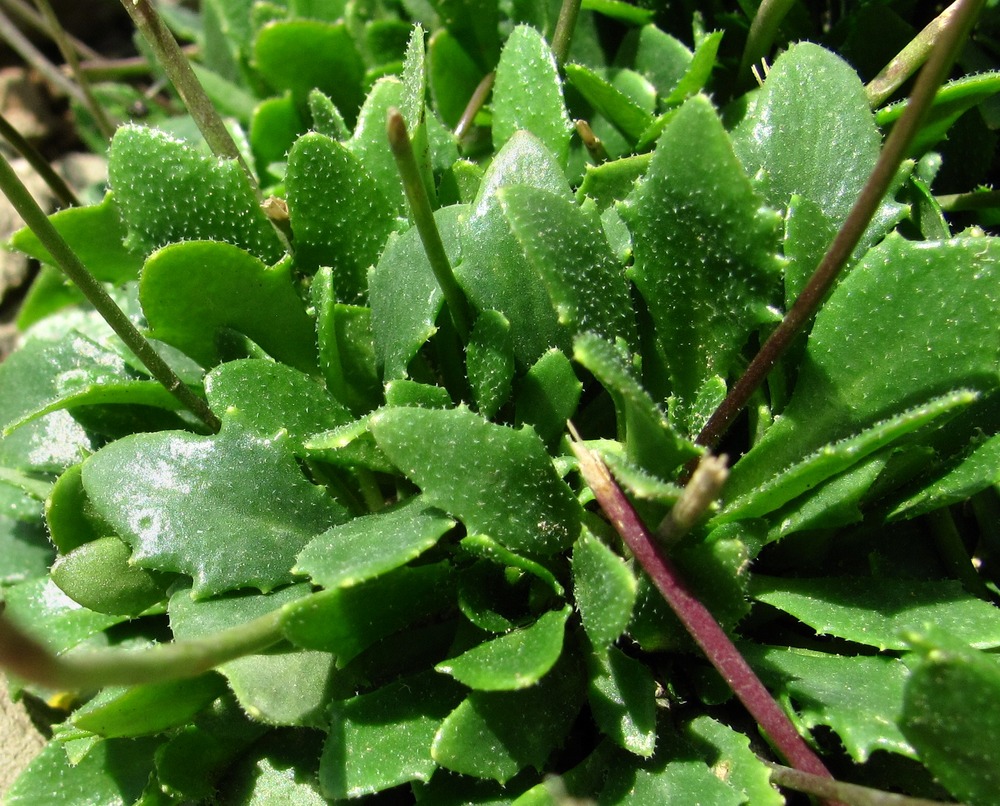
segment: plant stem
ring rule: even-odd
[[[195,395],[175,374],[107,293],[99,281],[87,270],[32,197],[6,160],[0,156],[0,189],[26,224],[40,240],[59,267],[78,288],[130,350],[135,354],[151,374],[189,410],[205,423],[212,431],[219,431],[220,423],[204,401]]]
[[[455,129],[454,134],[457,140],[461,140],[472,126],[475,117],[483,106],[493,87],[495,79],[495,72],[490,71],[479,83],[473,93]]]
[[[960,806],[952,804],[886,792],[859,785],[833,780],[767,761],[762,762],[769,768],[771,781],[780,786],[824,798],[835,798],[851,806]]]
[[[692,637],[782,755],[796,768],[828,779],[833,778],[822,762],[808,746],[708,609],[689,589],[672,563],[650,533],[601,460],[578,441],[573,441],[572,447],[579,461],[580,472],[606,515],[634,556]]]
[[[118,59],[96,59],[82,62],[80,66],[82,71],[90,78],[94,80],[119,80],[128,78],[149,76],[153,70],[149,61],[144,56],[137,56]],[[197,55],[200,49],[195,45],[182,47],[182,52],[189,57]]]
[[[403,117],[397,109],[391,108],[387,116],[387,131],[389,142],[403,185],[413,220],[419,234],[436,280],[443,294],[456,329],[462,340],[467,342],[470,328],[470,315],[467,301],[455,277],[436,223]]]
[[[89,690],[114,685],[130,685],[145,684],[198,675],[231,659],[261,652],[282,639],[280,609],[245,624],[201,638],[173,642],[138,651],[120,650],[100,650],[56,656],[0,614],[0,666],[23,678],[51,688],[71,690]]]
[[[581,119],[576,121],[575,125],[579,136],[594,163],[598,165],[608,161],[610,157],[602,141],[594,133],[589,123],[585,120]]]
[[[85,99],[85,107],[93,118],[101,134],[109,141],[112,137],[116,128],[94,95],[90,84],[85,75],[81,72],[79,59],[76,51],[69,41],[65,31],[57,17],[48,0],[34,0],[47,25],[47,32],[53,39],[59,48],[61,53]]]
[[[865,88],[865,93],[872,108],[878,107],[892,95],[927,59],[935,43],[954,15],[960,0],[955,0],[902,49]]]
[[[562,0],[555,30],[552,39],[551,47],[557,66],[561,68],[567,60],[581,5],[581,0]]]
[[[260,192],[256,178],[244,160],[224,122],[198,80],[187,58],[149,0],[120,0],[154,54],[181,98],[215,156],[236,160],[243,170],[258,196]]]
[[[742,87],[749,86],[753,79],[752,67],[766,57],[772,46],[780,25],[794,4],[795,0],[762,0],[751,23],[737,76],[737,84]]]
[[[65,206],[79,206],[80,202],[75,193],[55,171],[50,164],[10,123],[4,116],[0,113],[0,135],[21,155],[46,183],[58,200]]]
[[[24,0],[0,0],[0,5],[4,6],[23,21],[41,33],[48,33],[48,29],[41,15]],[[78,55],[84,58],[98,60],[103,58],[100,54],[85,43],[74,37],[66,32],[66,37]]]
[[[708,421],[696,439],[697,444],[713,448],[794,339],[812,317],[846,264],[892,182],[923,119],[985,0],[960,0],[961,5],[940,37],[929,60],[921,71],[903,114],[888,136],[873,170],[847,217],[803,291]]]
[[[34,46],[4,13],[0,10],[0,38],[4,41],[20,56],[40,73],[58,89],[86,107],[86,99],[80,89],[71,81]]]

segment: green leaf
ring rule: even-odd
[[[428,672],[392,683],[372,693],[356,697],[334,705],[329,735],[320,763],[320,781],[324,795],[333,799],[355,798],[381,791],[409,781],[428,781],[438,766],[431,757],[431,744],[442,721],[462,699],[462,688],[447,678]]]
[[[653,115],[644,109],[624,92],[590,68],[577,64],[567,64],[564,69],[568,80],[579,93],[605,118],[634,145],[653,123]]]
[[[890,519],[912,518],[931,511],[964,501],[983,490],[1000,483],[1000,435],[993,435],[975,447],[959,464],[896,506],[890,514]]]
[[[453,570],[448,563],[405,566],[353,586],[322,591],[303,601],[285,606],[282,627],[289,640],[301,647],[333,653],[340,668],[379,640],[439,613],[455,601]]]
[[[451,408],[455,405],[447,389],[441,386],[404,379],[400,379],[387,382],[385,386],[386,406],[395,407]]]
[[[850,65],[834,54],[812,43],[799,43],[792,46],[775,61],[752,108],[734,133],[734,147],[748,173],[758,177],[760,189],[769,204],[777,209],[785,209],[794,195],[800,195],[817,204],[835,228],[840,226],[874,166],[880,149],[880,136],[860,79]]]
[[[195,578],[194,595],[201,598],[237,588],[254,587],[266,592],[290,580],[295,556],[310,539],[344,517],[344,511],[304,477],[291,454],[292,438],[280,432],[265,439],[230,422],[217,437],[201,437],[175,432],[133,435],[111,443],[88,459],[83,468],[84,486],[97,511],[133,549],[133,561],[141,566],[186,573]],[[219,545],[227,546],[225,554],[218,551]]]
[[[584,0],[581,4],[582,9],[596,12],[615,20],[634,25],[643,25],[651,22],[655,14],[654,10],[637,6],[622,0]]]
[[[116,203],[129,234],[125,246],[147,255],[160,247],[182,240],[214,240],[232,244],[269,263],[280,259],[283,251],[275,232],[261,209],[245,174],[234,161],[205,156],[193,147],[158,130],[124,125],[118,129],[111,143],[108,172]]]
[[[481,72],[473,58],[466,52],[456,38],[446,29],[439,29],[431,35],[427,56],[430,90],[434,108],[448,127],[452,129],[457,125],[482,76]]]
[[[85,543],[59,558],[51,568],[52,581],[75,601],[94,611],[113,615],[136,616],[165,598],[166,589],[173,580],[172,576],[140,568],[130,563],[131,550],[117,537],[104,537]]]
[[[675,417],[694,435],[704,424],[693,420],[690,411],[702,386],[713,376],[727,377],[733,370],[743,344],[755,328],[774,318],[768,307],[777,292],[781,261],[777,258],[779,220],[775,214],[763,207],[732,151],[732,145],[710,102],[700,95],[684,104],[671,119],[659,140],[648,172],[621,211],[633,234],[635,258],[630,274],[648,306],[656,328],[657,341],[667,363],[676,410]],[[700,154],[697,160],[690,159],[691,152]]]
[[[396,225],[395,207],[355,155],[344,145],[320,134],[310,133],[299,138],[289,153],[286,180],[290,221],[295,241],[296,267],[312,275],[321,265],[333,267],[336,298],[341,302],[356,303],[364,300],[367,287],[367,273],[370,266],[375,264],[387,237]]]
[[[0,405],[0,422],[5,436],[17,428],[51,412],[76,406],[109,403],[129,403],[175,409],[178,404],[161,384],[135,372],[120,355],[79,332],[71,331],[56,342],[36,337],[29,339],[0,366],[0,385],[7,389],[16,389],[18,394],[5,394]]]
[[[430,4],[440,17],[441,22],[458,41],[465,51],[477,58],[484,71],[496,64],[500,49],[500,39],[498,30],[499,18],[499,8],[497,0],[429,0]]]
[[[531,429],[515,430],[487,422],[466,409],[438,410],[409,408],[385,410],[373,416],[371,429],[379,446],[400,469],[423,490],[426,501],[459,518],[471,533],[487,534],[511,550],[548,555],[568,547],[579,533],[580,507],[567,485],[559,478],[542,443]]]
[[[724,32],[718,31],[705,36],[698,43],[690,63],[687,67],[684,74],[673,88],[662,100],[663,105],[670,105],[679,104],[688,98],[702,91],[707,83],[715,66],[717,54]]]
[[[626,750],[641,757],[652,757],[656,743],[656,682],[648,666],[626,655],[615,647],[609,647],[606,651],[588,654],[587,660],[590,671],[588,694],[591,711],[602,733]]]
[[[616,202],[624,200],[633,190],[637,182],[648,170],[652,155],[647,153],[608,161],[597,165],[586,165],[584,177],[577,191],[577,201],[581,203],[584,198],[591,198],[597,205],[599,210],[605,211]]]
[[[718,523],[764,515],[808,492],[824,481],[856,465],[870,455],[918,429],[929,425],[975,402],[978,397],[974,392],[958,391],[933,399],[926,404],[909,410],[864,430],[855,436],[825,445],[746,493],[743,474],[735,470],[726,490],[728,500],[723,511],[713,522]]]
[[[462,261],[455,268],[457,279],[473,305],[481,311],[496,310],[503,314],[511,324],[515,355],[521,363],[530,364],[550,347],[565,345],[566,337],[559,324],[544,283],[521,249],[503,213],[498,194],[499,189],[515,185],[527,185],[549,191],[566,199],[570,198],[568,184],[555,158],[542,143],[529,133],[519,132],[513,136],[494,158],[481,183],[477,197],[462,233]]]
[[[122,616],[115,616],[94,612],[73,601],[46,576],[17,584],[3,590],[4,616],[31,634],[42,638],[46,647],[56,653],[62,653],[111,626],[126,619]]]
[[[559,597],[563,595],[564,589],[553,573],[544,565],[529,558],[510,551],[488,536],[474,534],[462,539],[460,545],[462,549],[475,556],[483,558],[509,569],[518,569],[540,580]]]
[[[851,758],[860,763],[867,761],[874,751],[881,750],[913,758],[914,750],[895,725],[902,713],[904,688],[910,671],[900,659],[881,656],[849,656],[829,654],[802,649],[741,645],[740,649],[764,682],[776,692],[785,709],[804,733],[823,725],[837,732]]]
[[[574,582],[574,597],[589,639],[599,652],[615,641],[627,627],[631,619],[638,589],[637,580],[623,560],[585,529],[573,548],[572,563]]]
[[[531,625],[490,640],[440,663],[435,667],[436,671],[448,674],[472,689],[483,691],[508,691],[526,688],[534,685],[552,669],[562,652],[565,626],[571,610],[567,608],[547,612]]]
[[[472,692],[442,723],[432,744],[432,756],[439,765],[455,772],[480,778],[491,778],[503,784],[528,765],[541,769],[549,755],[565,738],[580,708],[583,680],[575,656],[564,656],[562,662],[536,685],[516,692]]]
[[[403,86],[403,101],[399,108],[408,128],[412,132],[421,124],[424,114],[426,90],[425,35],[423,28],[418,24],[411,29],[401,79]]]
[[[372,313],[372,329],[377,361],[385,381],[406,377],[408,365],[420,348],[437,330],[435,322],[443,303],[443,296],[435,278],[418,232],[414,226],[400,235],[390,236],[376,267],[369,277],[369,296]],[[463,206],[452,206],[435,212],[435,219],[449,259],[453,266],[461,262],[460,239],[461,218],[469,209]]]
[[[343,117],[330,98],[318,90],[310,91],[308,101],[313,130],[318,133],[336,141],[346,140],[350,134]]]
[[[247,359],[228,362],[217,367],[205,377],[206,398],[211,408],[222,415],[226,423],[238,422],[240,427],[264,439],[273,437],[284,431],[294,443],[296,452],[302,451],[301,444],[315,433],[344,425],[353,419],[350,413],[332,398],[316,380],[286,365],[264,360]]]
[[[126,230],[112,193],[108,193],[100,204],[83,207],[69,208],[51,215],[49,220],[80,260],[98,280],[119,284],[137,279],[143,257],[125,247]],[[15,233],[10,240],[10,246],[50,265],[56,265],[53,258],[30,229],[24,228]]]
[[[918,630],[926,623],[932,623],[956,638],[978,648],[1000,647],[1000,620],[995,607],[965,592],[957,581],[850,577],[830,577],[815,579],[782,579],[753,575],[750,589],[754,598],[791,614],[823,635],[830,635],[881,649],[905,649],[908,645],[901,634],[908,630]]]
[[[349,587],[402,566],[432,547],[455,525],[454,521],[442,515],[439,511],[426,507],[419,496],[410,499],[393,509],[358,518],[330,529],[308,543],[298,557],[294,570],[297,574],[308,574],[314,583],[325,588]]]
[[[309,92],[316,88],[332,99],[345,119],[353,122],[364,99],[362,84],[364,67],[345,22],[330,23],[317,20],[298,19],[273,22],[259,31],[253,43],[253,57],[258,69],[268,82],[278,89],[289,89],[301,103],[305,103]]]
[[[53,545],[63,554],[68,554],[74,549],[88,542],[113,533],[113,528],[99,516],[86,494],[82,480],[82,464],[77,464],[64,471],[53,485],[45,504],[45,519],[49,537]]]
[[[387,146],[386,125],[388,110],[393,107],[398,108],[404,103],[405,87],[396,77],[386,77],[378,80],[370,91],[358,116],[358,121],[353,135],[345,144],[358,159],[377,184],[384,195],[395,207],[397,214],[404,215],[407,208],[402,184],[394,157]]]
[[[228,328],[246,335],[276,359],[308,373],[316,369],[316,344],[313,324],[292,283],[290,261],[285,260],[269,267],[252,255],[228,244],[203,241],[180,243],[160,249],[146,261],[140,285],[140,297],[152,336],[178,348],[206,367],[219,363],[219,352],[216,340],[219,329]]]
[[[989,391],[997,388],[1000,340],[993,316],[1000,302],[1000,287],[996,270],[1000,248],[995,238],[963,237],[941,242],[911,242],[894,235],[870,252],[841,282],[816,317],[793,394],[781,417],[734,467],[726,489],[733,501],[825,444],[857,434],[877,422],[961,388]],[[929,298],[937,301],[934,306],[923,304]]]
[[[191,718],[224,693],[226,689],[223,679],[213,671],[194,678],[133,686],[127,689],[115,688],[106,689],[74,713],[69,721],[75,728],[108,738],[127,738],[157,733],[187,723]]]
[[[566,165],[572,128],[564,103],[561,83],[554,57],[541,33],[530,27],[521,25],[514,28],[505,44],[496,69],[496,78],[492,95],[492,127],[494,148],[498,150],[518,131],[529,131],[553,154],[560,165]],[[524,92],[527,87],[531,88],[530,93]]]
[[[251,146],[258,173],[263,181],[275,182],[280,180],[285,170],[288,152],[297,138],[305,133],[308,127],[291,92],[285,92],[284,95],[266,99],[257,105],[254,111],[250,127],[250,136]]]
[[[270,724],[320,727],[324,721],[324,711],[328,701],[328,682],[335,660],[325,653],[278,647],[262,654],[244,656],[222,664],[218,669],[227,680],[240,705],[253,720]],[[171,597],[168,607],[172,631],[177,639],[207,638],[222,630],[241,625],[309,596],[309,587],[303,584],[286,587],[267,595],[245,593],[208,600],[194,600],[190,589],[180,588]]]
[[[63,747],[56,741],[45,746],[6,793],[5,803],[9,806],[36,806],[41,803],[57,806],[75,806],[80,803],[121,804],[134,804],[141,795],[153,770],[153,753],[162,740],[155,738],[143,738],[136,740],[124,739],[101,742],[77,764],[71,764]]]
[[[566,422],[576,413],[584,386],[577,377],[570,361],[562,351],[553,348],[545,352],[530,368],[520,381],[515,403],[515,424],[530,424],[548,446],[553,446],[566,431]]]
[[[467,345],[466,362],[468,380],[479,412],[487,419],[493,419],[511,395],[515,364],[510,332],[510,322],[497,311],[485,311],[477,317]]]
[[[37,518],[32,523],[5,516],[0,516],[0,562],[0,588],[29,580],[44,577],[54,558],[54,554],[43,525]]]
[[[785,799],[770,782],[770,770],[755,752],[751,750],[750,740],[747,736],[708,716],[698,716],[685,726],[686,737],[701,750],[706,762],[710,764],[713,773],[735,790],[744,794],[746,803],[755,806],[783,806]]]
[[[909,638],[920,657],[906,686],[900,727],[930,771],[959,799],[975,806],[995,803],[1000,784],[1000,715],[994,705],[1000,695],[1000,670],[993,657],[970,649],[944,631],[936,629],[926,635],[914,634]]]
[[[617,412],[619,435],[624,438],[628,458],[656,476],[667,478],[687,460],[697,455],[697,448],[677,433],[646,391],[632,375],[623,355],[613,346],[593,335],[585,334],[576,338],[574,345],[574,359],[592,373],[611,395]]]
[[[541,189],[525,186],[514,186],[498,191],[501,205],[514,234],[532,265],[543,280],[561,324],[575,334],[590,331],[610,341],[620,337],[634,345],[638,341],[629,288],[623,268],[615,258],[604,234],[600,219],[593,206],[581,207],[566,199]]]

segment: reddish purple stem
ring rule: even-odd
[[[573,443],[573,449],[580,461],[581,473],[610,521],[638,561],[692,637],[789,764],[801,771],[828,778],[833,777],[819,758],[809,747],[711,613],[690,590],[671,561],[663,552],[603,463],[579,443]]]

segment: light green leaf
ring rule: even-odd
[[[632,230],[635,262],[629,273],[646,301],[655,325],[658,343],[666,361],[674,399],[675,419],[696,434],[702,424],[691,421],[691,409],[704,383],[714,376],[728,377],[747,337],[756,327],[774,318],[768,307],[777,293],[781,262],[777,256],[779,219],[763,206],[734,156],[730,140],[709,101],[700,95],[683,104],[668,124],[659,140],[648,173],[620,211]],[[690,160],[690,153],[698,153],[698,160]]]
[[[462,262],[455,267],[456,276],[471,302],[479,310],[497,310],[510,321],[516,358],[522,363],[531,364],[549,347],[565,345],[566,336],[559,324],[544,282],[525,256],[503,213],[498,195],[500,189],[514,185],[530,185],[570,199],[568,184],[555,158],[542,143],[529,133],[519,132],[513,136],[494,158],[481,183],[477,197],[462,233]]]
[[[330,23],[317,20],[299,19],[270,23],[258,32],[253,45],[253,57],[257,67],[268,82],[278,89],[290,89],[303,104],[311,90],[318,89],[332,99],[345,119],[353,122],[364,99],[362,84],[364,67],[345,22]]]
[[[849,656],[823,653],[802,649],[741,645],[740,649],[764,682],[777,693],[779,700],[804,733],[822,725],[827,726],[838,734],[846,750],[855,761],[863,764],[877,749],[913,758],[914,750],[895,725],[902,712],[904,687],[909,676],[907,665],[895,658],[880,656]]]
[[[438,767],[431,755],[431,744],[440,724],[462,699],[462,687],[445,677],[428,672],[392,683],[372,693],[359,696],[337,704],[333,708],[330,730],[320,762],[320,782],[324,795],[332,799],[355,798],[381,791],[409,781],[427,781]]]
[[[423,490],[426,501],[461,519],[471,533],[487,534],[511,550],[547,555],[568,547],[579,533],[580,507],[569,488],[558,476],[542,443],[531,429],[516,430],[488,423],[467,409],[437,410],[409,408],[383,410],[372,417],[371,430],[381,450]]]
[[[958,639],[978,648],[1000,647],[1000,621],[995,607],[965,592],[957,581],[848,577],[827,577],[815,579],[784,579],[753,575],[751,583],[751,592],[754,598],[793,615],[823,635],[830,635],[881,649],[904,649],[908,645],[902,636],[904,631],[921,629],[924,624],[931,623]]]
[[[416,228],[410,228],[401,235],[390,237],[368,282],[375,353],[383,377],[386,381],[406,377],[408,365],[420,348],[437,330],[436,320],[443,303],[443,296],[432,270]],[[450,262],[455,266],[461,261],[460,234],[460,220],[468,208],[461,206],[452,206],[436,212],[435,219]]]
[[[354,519],[331,529],[309,542],[299,555],[293,572],[300,574],[309,574],[314,584],[328,588],[347,587],[377,576],[404,565],[436,544],[440,538],[454,526],[455,522],[433,509],[425,507],[419,495],[393,509]]]
[[[567,64],[564,69],[568,80],[593,107],[633,144],[637,142],[653,123],[653,115],[641,106],[627,94],[593,70],[585,66],[577,64]]]
[[[869,253],[841,282],[816,317],[793,394],[781,417],[734,467],[727,486],[727,498],[733,502],[825,444],[855,435],[879,421],[962,388],[987,392],[997,388],[1000,362],[1000,333],[995,325],[995,312],[1000,304],[1000,284],[996,268],[1000,265],[1000,241],[986,237],[963,237],[941,242],[913,242],[892,235]]]
[[[578,378],[570,361],[562,351],[552,348],[543,354],[520,380],[515,403],[515,422],[532,426],[548,447],[554,445],[566,431],[566,423],[576,412],[583,389],[583,384]]]
[[[396,225],[395,207],[358,158],[343,144],[317,133],[309,133],[299,138],[288,154],[286,181],[290,224],[294,235],[296,267],[312,275],[320,266],[331,266],[336,297],[340,302],[359,303],[365,299],[368,268],[376,263],[386,239]]]
[[[401,79],[403,86],[403,98],[399,109],[409,130],[413,132],[421,124],[424,114],[426,89],[425,36],[423,28],[418,24],[412,28],[407,47]]]
[[[702,91],[708,81],[715,66],[717,53],[723,36],[723,32],[717,31],[703,37],[698,43],[690,63],[687,67],[684,74],[673,88],[662,100],[663,105],[672,105],[681,103],[689,97]]]
[[[530,27],[521,25],[514,28],[504,46],[496,72],[496,78],[492,95],[492,127],[494,148],[498,150],[518,131],[528,131],[544,144],[562,166],[566,163],[572,129],[564,103],[561,83],[554,57],[541,33]]]
[[[447,29],[439,29],[431,35],[427,56],[430,90],[434,108],[440,116],[445,125],[453,129],[459,121],[482,76],[480,69],[458,41]]]
[[[510,397],[515,365],[510,333],[510,324],[503,315],[495,311],[485,311],[477,317],[466,348],[466,365],[469,384],[472,389],[478,411],[487,419],[493,419],[497,413]]]
[[[270,268],[249,253],[228,244],[204,241],[192,241],[165,247],[150,257],[145,264],[140,285],[140,297],[152,336],[180,349],[206,367],[219,362],[217,339],[220,329],[228,328],[248,336],[274,358],[306,372],[316,369],[316,343],[314,325],[292,283],[290,261],[285,260]]]
[[[483,691],[507,691],[526,688],[534,685],[551,670],[562,652],[565,626],[571,611],[568,607],[558,611],[549,611],[531,625],[492,639],[464,652],[460,655],[437,664],[436,671],[448,674],[472,689]]]
[[[588,636],[597,651],[601,651],[618,638],[627,627],[631,619],[638,589],[636,578],[622,559],[585,529],[573,548],[572,562],[574,585],[574,596]]]
[[[734,133],[734,147],[748,173],[757,176],[761,190],[768,203],[777,209],[786,209],[793,195],[798,194],[817,204],[835,228],[840,226],[874,166],[880,149],[880,136],[860,79],[850,65],[834,54],[812,43],[799,43],[792,46],[775,61],[752,108]]]
[[[178,432],[138,434],[111,443],[88,459],[83,468],[84,486],[97,511],[133,549],[133,561],[140,566],[186,573],[195,578],[194,596],[205,597],[237,588],[255,587],[265,592],[292,580],[291,569],[296,555],[310,539],[344,517],[345,512],[319,489],[306,480],[291,454],[292,440],[281,432],[266,439],[242,429],[233,421],[216,437],[200,437]]]
[[[194,148],[157,130],[124,125],[118,129],[112,141],[109,157],[109,179],[118,209],[129,233],[125,246],[147,255],[162,246],[184,240],[213,240],[232,244],[269,263],[279,260],[283,253],[280,242],[258,203],[247,178],[236,162],[204,155]]]
[[[375,181],[398,215],[405,215],[406,202],[402,184],[396,163],[391,151],[387,146],[386,133],[387,114],[390,108],[399,108],[404,102],[405,87],[395,76],[379,78],[369,93],[359,114],[354,134],[345,144]]]
[[[634,346],[638,340],[628,284],[623,269],[612,253],[594,206],[581,207],[568,200],[541,189],[525,186],[513,186],[499,191],[499,198],[505,215],[525,254],[544,282],[561,324],[575,334],[590,331],[610,341],[620,337]]]
[[[925,635],[913,634],[909,639],[920,657],[906,686],[900,727],[930,771],[959,799],[974,806],[988,806],[995,803],[1000,786],[1000,716],[996,706],[1000,693],[1000,669],[993,656],[971,650],[943,630],[936,629]]]

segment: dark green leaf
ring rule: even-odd
[[[645,664],[626,655],[613,646],[605,652],[598,652],[588,655],[590,674],[588,694],[591,710],[601,731],[623,748],[639,756],[648,757],[652,755],[656,744],[656,682],[650,670]]]
[[[708,716],[701,716],[694,719],[685,726],[686,737],[701,750],[706,762],[710,764],[714,774],[734,789],[744,794],[746,803],[752,806],[783,806],[785,799],[770,782],[770,771],[758,755],[751,750],[750,741],[747,736]]]
[[[633,234],[635,255],[631,276],[645,299],[656,326],[657,338],[669,370],[676,417],[692,433],[697,433],[704,423],[693,421],[690,411],[704,383],[714,376],[728,376],[746,339],[756,327],[774,318],[768,307],[777,293],[780,262],[777,256],[779,218],[761,204],[733,153],[731,143],[708,99],[699,96],[684,104],[668,124],[658,142],[648,173],[621,211]]]
[[[526,423],[532,426],[547,445],[552,447],[566,431],[566,423],[575,413],[579,404],[583,386],[577,377],[570,361],[562,351],[553,348],[544,353],[531,367],[521,380],[516,396],[515,421],[519,424]]]
[[[395,682],[372,693],[353,698],[334,706],[330,731],[320,763],[320,782],[325,796],[336,799],[354,798],[384,790],[408,781],[427,781],[438,767],[431,757],[431,744],[441,722],[462,699],[462,688],[441,675],[426,673]]]
[[[574,546],[572,558],[574,581],[574,597],[582,618],[588,637],[598,651],[602,650],[617,639],[627,627],[630,622],[638,588],[636,578],[622,559],[585,530]]]
[[[929,769],[957,798],[975,806],[984,806],[995,803],[1000,784],[1000,715],[995,706],[1000,693],[1000,669],[993,656],[971,650],[942,630],[935,630],[927,635],[912,634],[909,639],[920,656],[906,685],[900,727]]]
[[[472,389],[478,411],[489,420],[493,418],[510,397],[515,365],[510,333],[510,324],[503,315],[495,311],[485,311],[477,317],[467,345],[466,365],[469,384]]]
[[[380,447],[398,467],[423,490],[427,502],[461,519],[472,533],[488,534],[510,550],[549,555],[569,546],[579,532],[580,506],[565,483],[559,478],[539,438],[529,429],[515,430],[487,422],[466,409],[438,410],[408,408],[384,410],[373,417],[371,429]]]
[[[430,39],[427,57],[428,61],[430,92],[434,102],[434,107],[446,125],[453,129],[457,124],[481,78],[481,73],[475,62],[458,41],[447,29],[441,29],[434,32]]]

